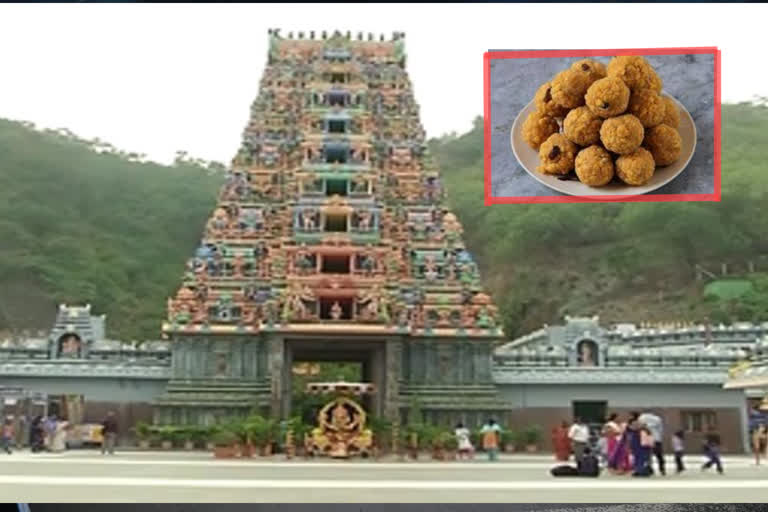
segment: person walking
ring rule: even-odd
[[[67,448],[67,444],[66,440],[67,436],[67,431],[69,428],[69,422],[63,418],[57,421],[50,441],[49,450],[54,453],[59,453],[64,452]]]
[[[14,442],[14,429],[13,420],[10,418],[5,418],[2,428],[0,432],[0,446],[7,454],[12,455],[11,446]]]
[[[663,422],[661,418],[651,411],[647,410],[639,416],[638,421],[647,427],[654,439],[654,444],[652,448],[652,452],[656,460],[659,473],[662,475],[666,475],[665,459],[663,449]]]
[[[560,425],[553,427],[551,435],[551,438],[556,460],[559,461],[565,461],[569,460],[571,452],[571,443],[568,436],[569,428],[567,421],[562,421]]]
[[[761,458],[766,455],[766,451],[768,444],[768,429],[764,423],[760,423],[752,432],[752,446],[755,457],[755,464],[759,466]]]
[[[481,429],[483,448],[488,455],[488,461],[497,461],[499,448],[499,440],[501,428],[495,421],[494,419],[489,419],[487,423]]]
[[[652,476],[653,470],[651,466],[651,456],[655,442],[653,435],[648,427],[644,425],[642,425],[639,430],[640,445],[633,474],[633,476],[640,477]]]
[[[622,430],[618,422],[618,416],[616,413],[612,413],[607,419],[601,430],[601,440],[604,440],[606,460],[606,464],[609,464],[615,454],[622,436]]]
[[[714,465],[719,474],[723,474],[724,472],[720,456],[721,436],[712,426],[707,434],[704,446],[704,453],[708,460],[702,465],[702,471],[708,470]]]
[[[470,460],[473,456],[474,448],[470,439],[470,431],[461,422],[456,425],[454,433],[457,443],[457,450],[459,459],[462,459],[466,456]]]
[[[101,453],[103,455],[107,453],[114,455],[118,432],[118,426],[116,417],[114,411],[109,411],[106,417],[102,423],[102,436],[103,436]]]
[[[32,421],[30,425],[30,445],[32,453],[37,453],[44,450],[44,428],[42,416],[36,416]]]
[[[685,471],[684,461],[683,461],[685,449],[684,438],[684,433],[681,429],[672,435],[672,445],[675,459],[676,469],[676,473],[679,474]]]
[[[583,455],[584,450],[587,446],[589,439],[589,427],[584,423],[580,417],[576,417],[574,422],[570,427],[568,435],[572,445],[572,449],[576,463],[580,460]]]

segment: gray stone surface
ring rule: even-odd
[[[492,195],[496,197],[525,196],[545,196],[564,195],[546,187],[530,177],[517,161],[510,146],[510,130],[515,118],[523,107],[532,99],[538,87],[558,72],[568,67],[577,58],[540,58],[536,59],[491,59],[490,79],[491,83],[491,124],[492,132],[491,147]],[[714,90],[714,55],[672,55],[647,57],[664,81],[664,90],[681,102],[691,114],[696,125],[698,139],[694,156],[685,171],[670,183],[656,190],[652,194],[710,194],[714,192]],[[611,59],[607,57],[595,58],[606,63]]]
[[[32,502],[32,512],[99,511],[129,512],[127,507],[119,507],[116,503],[173,503],[169,508],[146,505],[133,505],[132,511],[207,512],[203,503],[240,503],[249,505],[231,506],[239,512],[244,512],[246,506],[255,510],[267,510],[253,503],[330,503],[343,505],[311,508],[315,512],[394,512],[484,510],[476,503],[503,503],[503,511],[522,512],[551,509],[573,512],[721,512],[759,511],[766,506],[692,505],[688,503],[765,503],[766,466],[754,467],[751,457],[724,457],[725,475],[698,471],[704,457],[697,453],[688,454],[686,462],[690,470],[681,475],[636,479],[605,474],[597,479],[555,479],[547,472],[555,463],[551,454],[532,456],[524,454],[503,455],[497,463],[489,463],[481,456],[470,462],[432,462],[425,456],[416,462],[374,461],[285,460],[281,457],[240,460],[216,460],[208,453],[123,453],[106,459],[93,449],[50,456],[19,453],[3,457],[0,466],[0,495],[10,502]],[[374,506],[362,503],[462,503],[466,505],[416,506],[412,505]],[[678,503],[682,505],[634,505],[595,507],[597,503],[639,503]],[[272,505],[270,512],[296,510],[290,505]],[[100,509],[97,505],[85,506],[83,503],[113,502]],[[229,506],[217,505],[215,511],[227,512]],[[77,508],[66,508],[61,503],[78,503]],[[43,502],[56,503],[55,507],[42,507]],[[501,512],[501,505],[488,510]]]

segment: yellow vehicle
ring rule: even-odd
[[[73,448],[85,446],[100,446],[103,441],[102,425],[94,423],[86,423],[82,424],[72,425],[67,434],[67,445],[69,448]]]

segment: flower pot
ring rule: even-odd
[[[515,452],[515,448],[514,444],[509,443],[509,444],[504,445],[504,452],[509,453],[513,453]]]
[[[208,451],[212,451],[215,449],[215,445],[214,443],[209,441],[210,442],[206,442],[206,450]]]
[[[165,450],[169,450],[171,449],[173,444],[172,441],[165,440],[161,442],[161,448]]]
[[[253,444],[249,442],[244,445],[242,445],[240,455],[242,457],[251,457],[255,454],[256,450],[255,446]]]
[[[213,450],[215,458],[233,458],[237,456],[237,450],[235,446],[214,446]]]
[[[526,451],[529,453],[536,453],[538,450],[538,446],[534,444],[533,445],[529,444],[530,445],[526,445]]]
[[[269,443],[263,446],[262,445],[260,452],[261,456],[266,457],[268,457],[272,455],[272,445],[273,444]]]
[[[147,450],[150,448],[150,444],[149,440],[140,440],[138,443],[138,447],[143,450]]]
[[[188,440],[184,442],[184,449],[188,451],[191,451],[195,449],[195,445],[194,441],[192,441]]]

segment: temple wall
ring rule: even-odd
[[[445,385],[490,383],[492,379],[491,368],[492,370],[491,342],[485,342],[477,340],[459,340],[417,339],[408,341],[403,344],[402,357],[402,378],[405,382],[415,384]]]
[[[745,399],[742,391],[723,390],[719,385],[670,385],[639,384],[635,385],[609,384],[580,384],[574,383],[566,385],[553,384],[519,385],[498,384],[500,397],[513,408],[530,407],[570,407],[572,401],[607,401],[609,407],[641,408],[645,406],[662,407],[736,407]]]
[[[19,387],[29,391],[46,393],[50,395],[58,395],[71,394],[84,395],[86,401],[118,403],[143,402],[150,402],[164,391],[167,381],[160,379],[130,379],[114,377],[97,378],[59,377],[23,377],[3,376],[2,381],[3,385],[9,387]]]
[[[267,375],[267,356],[264,343],[258,338],[231,338],[219,337],[213,338],[201,337],[185,338],[183,343],[176,343],[173,350],[172,373],[174,379],[197,379],[214,377],[253,381],[263,378]]]
[[[65,377],[2,377],[2,385],[10,387],[21,387],[28,391],[46,393],[51,396],[58,395],[84,395],[83,423],[100,423],[109,411],[113,411],[117,414],[120,444],[133,443],[134,435],[131,429],[140,421],[152,423],[152,401],[163,393],[168,381],[159,379],[91,378]]]
[[[510,428],[521,428],[533,424],[541,425],[544,430],[543,448],[551,450],[550,429],[564,420],[569,421],[573,419],[573,402],[607,402],[607,413],[614,412],[625,418],[631,411],[642,411],[644,407],[650,407],[659,412],[664,421],[665,427],[664,441],[667,451],[671,450],[669,437],[676,430],[682,428],[682,417],[685,412],[704,411],[714,413],[723,443],[723,451],[729,453],[742,453],[748,450],[746,427],[746,400],[743,392],[726,390],[717,385],[659,385],[647,384],[627,385],[585,384],[543,385],[498,385],[499,395],[509,407],[509,414],[505,418]],[[703,433],[687,432],[686,444],[689,454],[698,455],[701,451]]]

